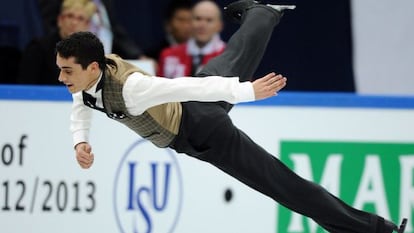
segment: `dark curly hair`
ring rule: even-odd
[[[100,68],[103,70],[105,69],[106,60],[104,52],[103,44],[93,33],[89,32],[77,32],[64,39],[57,43],[56,48],[56,53],[60,56],[66,59],[73,57],[75,58],[75,62],[81,65],[82,69],[86,69],[88,65],[94,62],[98,62]]]

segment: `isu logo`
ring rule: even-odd
[[[182,204],[182,179],[178,163],[173,152],[168,149],[159,149],[155,147],[149,142],[143,140],[139,140],[128,149],[120,161],[115,178],[113,195],[114,199],[113,203],[117,222],[120,232],[125,233],[173,233],[179,217]]]

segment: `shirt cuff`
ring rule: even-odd
[[[88,132],[89,134],[88,130],[80,130],[76,131],[72,133],[73,137],[73,145],[74,147],[78,144],[82,142],[88,142]]]
[[[255,101],[255,95],[252,83],[248,81],[246,82],[244,82],[240,83],[238,90],[237,97],[237,102],[248,102]]]

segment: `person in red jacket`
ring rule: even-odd
[[[210,59],[215,57],[222,53],[225,47],[225,42],[222,41],[219,34],[222,30],[223,26],[221,11],[218,5],[214,1],[206,0],[202,0],[193,7],[192,27],[193,35],[186,43],[181,44],[164,49],[161,53],[158,64],[157,76],[171,78],[187,76],[194,76]]]

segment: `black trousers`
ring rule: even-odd
[[[223,102],[212,103],[187,102],[183,104],[183,114],[179,134],[171,147],[178,152],[184,153],[210,163],[254,189],[268,196],[287,208],[311,218],[331,233],[358,233],[391,232],[391,229],[386,229],[382,218],[353,208],[332,195],[319,185],[301,178],[293,172],[276,158],[254,142],[243,132],[234,126],[228,115],[231,105]],[[245,13],[241,27],[231,38],[226,49],[223,54],[210,61],[200,73],[200,76],[214,75],[227,76],[240,76],[242,81],[249,80],[260,62],[274,27],[279,21],[281,15],[272,9],[264,6],[256,6]]]

